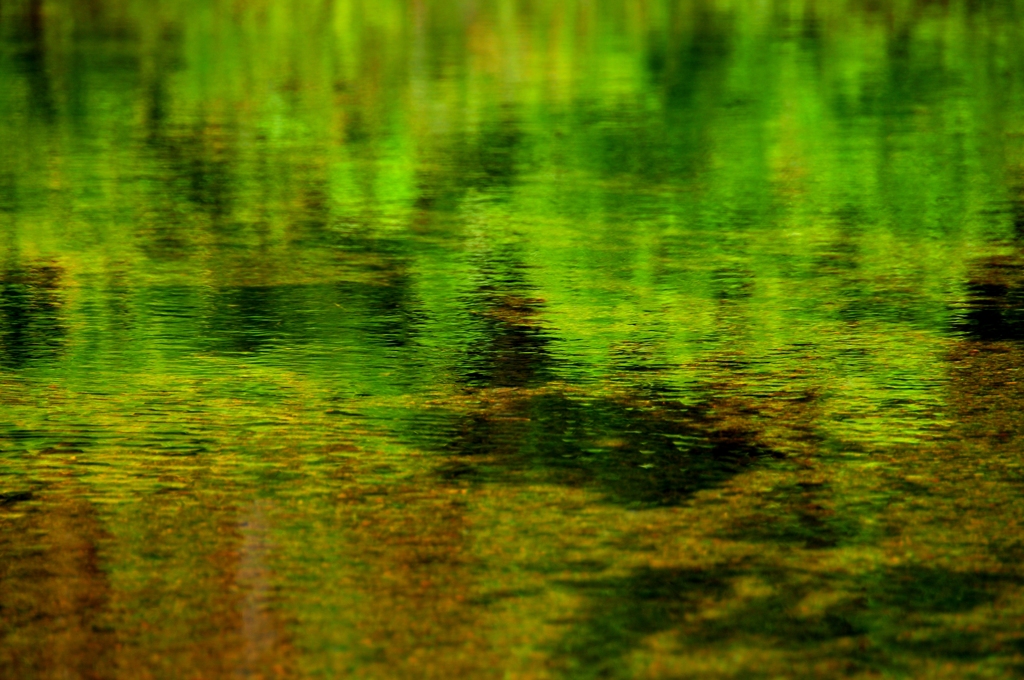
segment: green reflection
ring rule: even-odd
[[[497,0],[15,1],[0,3],[0,675],[23,678],[430,677],[1008,677],[1024,668],[1019,534],[1024,350],[1024,9],[1018,1]]]

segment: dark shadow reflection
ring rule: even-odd
[[[63,273],[61,268],[54,264],[38,264],[25,266],[13,265],[0,272],[0,366],[11,369],[23,368],[36,361],[54,358],[62,351],[67,333],[62,317],[61,280]]]
[[[501,471],[502,481],[508,481],[505,471],[540,471],[562,484],[595,486],[603,491],[609,501],[639,506],[662,506],[683,503],[699,490],[719,485],[756,463],[776,456],[772,451],[756,442],[756,433],[731,427],[712,414],[709,407],[684,407],[670,400],[645,399],[641,394],[594,398],[553,389],[522,396],[499,394],[489,396],[486,408],[462,418],[445,447],[457,457],[442,472],[448,477],[483,476]]]
[[[297,291],[293,289],[267,286],[240,286],[218,289],[212,297],[211,312],[205,321],[203,334],[214,351],[230,354],[252,354],[283,343],[302,345],[305,338],[304,327],[308,322],[294,306]]]
[[[768,649],[799,651],[804,662],[837,661],[849,673],[906,673],[913,663],[935,659],[976,660],[1002,652],[1002,662],[1011,662],[1016,650],[1003,648],[992,636],[943,624],[941,616],[965,612],[995,602],[1001,588],[1019,587],[1024,580],[997,572],[961,572],[939,567],[912,565],[877,570],[854,575],[823,576],[812,580],[795,573],[761,568],[751,562],[706,568],[638,569],[627,577],[569,582],[563,585],[589,596],[590,606],[555,650],[559,666],[569,678],[632,678],[627,656],[650,635],[675,630],[680,646],[694,646],[752,644]],[[738,578],[754,578],[773,584],[770,594],[738,599],[733,586]],[[817,591],[844,594],[810,613],[798,606]],[[698,615],[710,605],[723,615],[705,618]]]
[[[360,344],[379,349],[385,358],[395,359],[390,353],[407,348],[416,336],[421,320],[417,310],[418,302],[408,276],[399,274],[380,284],[345,282],[329,284],[273,286],[234,286],[217,289],[212,294],[197,337],[205,349],[216,353],[254,355],[281,348],[298,348],[319,343],[329,346],[354,334],[360,337]],[[179,332],[188,333],[190,329],[186,327]]]
[[[968,293],[967,310],[958,325],[958,329],[970,339],[986,342],[1015,341],[1024,339],[1024,266],[1018,257],[991,258],[974,270],[974,274],[967,284]]]
[[[764,501],[772,510],[735,520],[723,537],[744,542],[798,546],[807,549],[829,549],[856,543],[864,534],[860,521],[856,514],[848,512],[837,512],[830,508],[835,493],[830,484],[804,482],[791,485],[779,486],[762,495]]]
[[[551,380],[553,359],[548,349],[551,338],[539,320],[544,301],[532,296],[533,291],[526,278],[528,266],[516,247],[507,247],[499,250],[480,265],[480,284],[466,301],[465,308],[477,317],[476,330],[482,339],[468,346],[461,365],[462,379],[465,385],[473,387],[533,387]]]
[[[557,382],[558,362],[550,349],[555,338],[542,321],[543,301],[534,297],[525,275],[526,268],[514,247],[497,251],[480,266],[481,281],[466,307],[478,311],[477,340],[466,349],[462,380],[478,407],[455,421],[441,437],[441,449],[451,455],[438,472],[447,480],[498,479],[505,484],[520,476],[539,472],[562,484],[596,486],[610,501],[635,506],[663,506],[682,503],[698,491],[717,485],[758,462],[777,455],[757,441],[756,431],[727,418],[728,404],[709,402],[695,407],[683,406],[657,384],[598,396]]]

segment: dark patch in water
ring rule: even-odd
[[[829,484],[798,484],[775,489],[764,495],[764,500],[771,505],[762,512],[737,519],[723,537],[733,540],[761,543],[799,545],[807,549],[820,549],[833,548],[855,542],[862,534],[861,526],[855,514],[836,512],[830,507]]]
[[[12,492],[0,493],[0,506],[7,506],[16,503],[31,500],[34,498],[34,494],[28,490],[23,492]]]
[[[634,404],[609,398],[579,399],[554,391],[500,401],[494,411],[470,413],[457,422],[444,449],[458,458],[480,457],[480,469],[513,471],[539,470],[563,484],[597,486],[605,492],[609,501],[636,506],[669,506],[684,502],[698,491],[720,485],[743,470],[778,455],[756,442],[753,433],[725,427],[703,408],[686,408],[670,402]]]
[[[1000,645],[987,635],[931,624],[927,616],[966,612],[995,600],[997,586],[1020,585],[1022,579],[990,572],[960,572],[925,566],[894,567],[858,575],[839,575],[812,582],[793,574],[761,569],[751,561],[701,569],[639,569],[624,578],[571,581],[563,585],[590,597],[590,606],[554,650],[559,667],[570,678],[630,678],[628,655],[653,634],[675,631],[681,644],[707,649],[708,645],[731,645],[741,638],[766,648],[799,650],[805,658],[841,660],[850,672],[903,673],[908,657],[973,660],[993,654]],[[736,578],[757,578],[768,586],[767,594],[733,600]],[[810,611],[799,605],[816,591],[846,594]],[[723,615],[705,619],[693,617],[716,600],[730,605],[717,608]],[[853,639],[853,644],[835,646],[843,638]]]
[[[63,349],[67,332],[62,317],[61,279],[64,272],[57,265],[46,265],[12,267],[0,273],[0,366],[11,369],[20,369],[38,361],[55,358]]]
[[[968,295],[967,310],[956,328],[970,339],[987,342],[1014,341],[1024,339],[1024,265],[1010,261],[997,260],[986,263],[967,284]]]

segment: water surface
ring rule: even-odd
[[[15,678],[651,678],[1018,677],[1024,670],[1024,382],[1024,6],[1016,0],[642,0],[91,0],[8,0],[0,9],[0,676]]]

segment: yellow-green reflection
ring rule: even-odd
[[[1024,301],[1024,8],[1017,0],[914,1],[542,0],[18,1],[0,3],[0,676],[24,678],[363,678],[1010,677],[1024,667],[1021,512]]]

